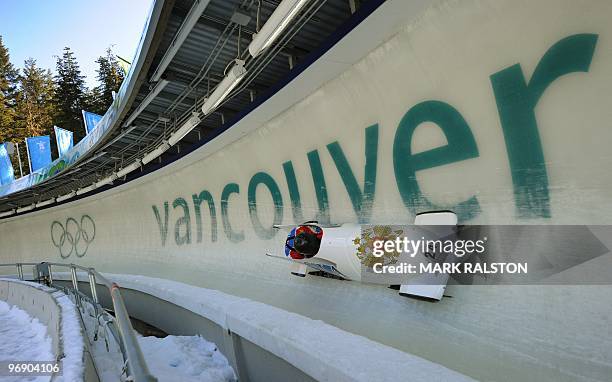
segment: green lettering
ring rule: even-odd
[[[295,225],[296,224],[300,224],[305,221],[303,217],[301,206],[301,202],[299,190],[293,166],[291,161],[288,161],[282,164],[287,183],[292,206],[292,212]]]
[[[450,105],[440,101],[431,100],[419,103],[410,109],[401,120],[395,135],[393,149],[393,158],[395,175],[398,188],[405,206],[414,214],[428,210],[451,209],[456,213],[461,221],[470,220],[479,214],[480,206],[475,196],[454,206],[437,206],[432,203],[422,194],[416,178],[416,172],[427,169],[477,157],[479,153],[472,133],[468,125],[460,113]],[[433,122],[442,130],[446,137],[449,144],[412,155],[411,146],[413,134],[416,128],[423,122]]]
[[[222,192],[221,199],[221,206],[222,220],[225,234],[230,241],[236,243],[244,240],[244,231],[237,232],[233,231],[232,227],[229,220],[228,211],[229,196],[233,193],[239,193],[239,185],[235,183],[228,183],[224,188]]]
[[[276,229],[272,227],[267,228],[262,225],[257,214],[256,191],[258,185],[261,184],[265,185],[271,193],[274,205],[274,219],[273,224],[277,225],[282,223],[283,213],[283,202],[279,187],[271,176],[264,172],[257,172],[250,180],[248,188],[248,201],[250,218],[256,233],[262,239],[272,239],[276,233]]]
[[[165,246],[168,230],[168,224],[169,212],[168,214],[169,206],[167,200],[164,204],[164,222],[162,225],[161,217],[157,206],[153,205],[152,208],[158,224],[162,246]]]
[[[213,196],[209,191],[204,190],[197,194],[193,194],[192,198],[194,205],[196,219],[197,237],[197,242],[200,243],[202,242],[202,229],[201,206],[202,202],[207,202],[209,213],[211,220],[211,242],[217,242],[217,223],[215,206]]]
[[[364,186],[362,191],[346,158],[340,145],[337,141],[327,145],[328,150],[342,179],[351,200],[355,212],[361,224],[369,221],[371,217],[373,203],[375,194],[377,167],[378,133],[378,125],[376,124],[366,128],[365,147],[365,157]]]
[[[316,220],[323,224],[329,224],[330,222],[329,205],[327,191],[322,167],[317,149],[307,153],[309,163],[311,170],[319,211]]]
[[[175,241],[177,245],[190,244],[191,242],[191,224],[189,208],[187,203],[184,198],[179,197],[173,201],[173,208],[175,209],[180,206],[183,211],[183,216],[177,219],[175,226]],[[185,234],[182,236],[180,232],[183,225],[185,228]]]
[[[505,140],[513,183],[516,209],[519,217],[550,217],[550,202],[547,171],[536,119],[535,108],[540,98],[548,86],[558,78],[571,72],[588,72],[597,40],[596,34],[578,34],[564,38],[549,48],[538,64],[528,84],[518,63],[490,76]]]

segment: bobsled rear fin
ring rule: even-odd
[[[432,226],[439,225],[452,226],[457,225],[458,220],[457,216],[454,212],[450,211],[433,211],[429,212],[425,212],[417,214],[415,218],[414,224],[417,225]]]
[[[337,228],[343,226],[340,224],[334,224],[330,223],[326,224],[322,224],[317,221],[308,221],[301,224],[295,224],[273,225],[273,228],[278,229],[288,229],[288,230],[292,229],[301,225],[314,225],[318,226],[322,228]]]
[[[297,226],[292,224],[289,224],[285,225],[273,225],[273,228],[276,229],[288,229],[288,230],[292,229],[296,227]]]

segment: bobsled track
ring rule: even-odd
[[[194,150],[185,144],[114,183],[32,211],[21,210],[0,220],[0,263],[50,261],[90,266],[103,273],[132,274],[172,280],[255,300],[329,324],[436,363],[475,379],[514,381],[606,381],[612,374],[612,285],[548,285],[448,286],[444,300],[434,303],[406,298],[383,286],[317,277],[293,277],[286,262],[264,256],[266,252],[282,254],[284,234],[273,229],[272,224],[289,224],[315,219],[325,222],[411,223],[418,212],[440,209],[455,210],[462,224],[566,224],[607,225],[612,223],[612,23],[612,2],[591,0],[578,2],[508,0],[369,1],[367,1],[309,55],[272,88],[270,96],[233,116],[215,115],[225,128],[202,145],[192,136]],[[180,23],[162,13],[169,3],[156,1],[149,23],[173,36]],[[152,43],[140,52],[150,67],[134,68],[151,74],[169,48]],[[84,232],[70,249],[53,240],[53,231],[73,225]],[[612,254],[608,253],[579,266],[596,274],[612,272]],[[20,208],[15,196],[7,195],[1,202]],[[132,111],[144,97],[130,99]],[[597,237],[610,248],[612,237]],[[574,267],[562,275],[571,281]],[[62,181],[63,186],[74,181],[75,175]]]

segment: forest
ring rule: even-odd
[[[109,48],[98,57],[96,75],[97,86],[88,88],[74,53],[69,47],[65,47],[56,58],[55,70],[39,67],[35,59],[29,57],[20,67],[11,62],[9,50],[5,46],[0,35],[0,143],[7,142],[18,143],[23,175],[29,173],[28,159],[24,141],[26,137],[49,135],[51,139],[52,159],[57,158],[57,149],[55,141],[54,125],[73,132],[75,145],[85,136],[82,112],[84,110],[103,115],[112,102],[113,92],[117,92],[125,76],[120,61]],[[16,177],[21,176],[17,156],[17,149],[11,159]]]

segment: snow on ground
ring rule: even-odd
[[[144,337],[138,336],[139,343],[147,361],[148,366],[152,374],[157,377],[159,382],[185,381],[218,382],[228,382],[237,380],[234,372],[224,355],[220,353],[215,344],[206,340],[199,336],[168,336],[164,338],[151,337]]]
[[[93,340],[95,335],[97,318],[93,306],[89,303],[83,300],[82,302],[84,309],[82,315],[89,344],[89,349],[92,355],[101,382],[115,382],[121,380],[121,372],[123,364],[123,358],[118,344],[109,330],[105,330],[103,327],[99,328],[97,341]],[[108,351],[106,346],[108,341]]]
[[[143,337],[137,334],[138,340],[150,371],[160,382],[188,381],[215,382],[228,382],[236,380],[234,372],[224,355],[220,353],[215,344],[206,340],[199,336],[168,336],[164,338],[148,337]],[[115,382],[120,380],[121,371],[123,360],[119,347],[111,333],[101,328],[98,332],[99,336],[98,341],[93,341],[96,328],[96,319],[94,309],[90,303],[84,302],[85,312],[83,316],[88,335],[91,353],[94,357],[100,378],[102,382]],[[108,351],[106,347],[105,336],[108,341]]]
[[[0,300],[0,361],[53,361],[52,342],[51,338],[47,334],[47,328],[39,320],[28,315],[24,310]],[[50,381],[50,376],[31,378],[23,377],[0,377],[0,382],[4,378],[12,382],[31,381]]]
[[[25,284],[33,288],[41,290],[52,295],[60,309],[62,327],[60,329],[61,341],[63,345],[62,374],[53,381],[57,382],[66,382],[81,381],[83,378],[83,353],[84,347],[82,331],[80,321],[76,307],[70,298],[61,291],[33,282],[24,281],[16,279],[7,279],[11,282]],[[2,354],[7,354],[2,352],[2,336],[0,335],[0,362],[2,359]],[[21,360],[38,361],[47,359],[27,358],[20,358]],[[35,318],[31,321],[35,321],[44,328],[46,334],[46,326],[43,325]],[[50,380],[46,376],[45,379],[30,379],[34,381]],[[4,326],[0,324],[0,333]],[[11,378],[11,382],[20,380]],[[55,359],[52,355],[48,359],[53,360]],[[9,360],[15,360],[14,357]]]
[[[61,329],[64,357],[62,360],[62,375],[53,381],[61,382],[66,382],[81,381],[83,378],[84,365],[83,361],[84,343],[83,333],[77,309],[71,299],[61,291],[56,291],[53,294],[61,310],[62,319],[61,322],[62,327]]]

